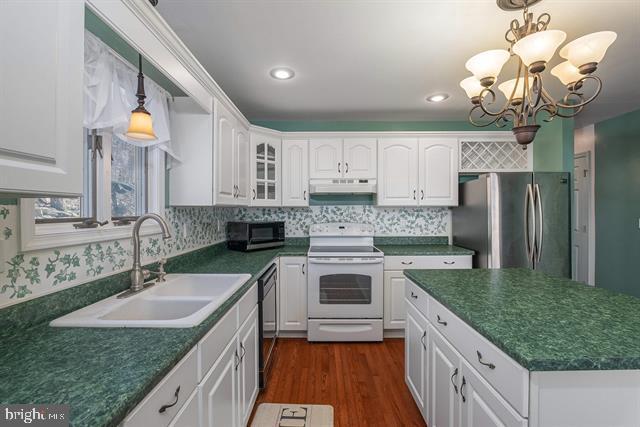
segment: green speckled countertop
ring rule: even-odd
[[[71,425],[76,426],[114,426],[119,424],[128,412],[136,406],[144,397],[253,284],[262,270],[277,256],[306,256],[307,246],[289,245],[282,248],[249,253],[231,252],[218,245],[168,260],[167,271],[171,273],[250,273],[253,277],[226,302],[201,324],[193,328],[177,329],[147,328],[51,328],[46,322],[56,317],[99,300],[127,287],[126,273],[101,280],[101,287],[110,290],[109,294],[88,296],[78,289],[93,285],[83,285],[0,311],[0,322],[5,330],[1,336],[2,348],[0,352],[0,403],[26,403],[69,404],[71,408]],[[64,300],[79,299],[70,305],[64,306]],[[9,330],[17,325],[27,329]]]
[[[379,244],[375,246],[382,251],[385,256],[421,256],[426,255],[430,256],[435,255],[449,256],[454,255],[473,255],[474,251],[452,245],[442,244]]]
[[[640,369],[640,299],[599,288],[595,288],[566,279],[555,278],[527,269],[471,270],[404,270],[406,276],[524,367],[531,371]]]

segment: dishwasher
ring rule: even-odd
[[[276,290],[277,282],[277,268],[276,264],[272,264],[258,280],[259,333],[259,385],[261,389],[265,388],[267,377],[273,361],[275,353],[278,335],[277,306]]]

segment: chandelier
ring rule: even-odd
[[[608,47],[614,42],[617,36],[615,32],[603,31],[586,35],[566,44],[558,54],[566,60],[552,69],[551,74],[559,79],[566,89],[564,96],[556,101],[546,90],[543,79],[543,73],[556,51],[566,38],[565,32],[548,28],[551,17],[548,13],[543,13],[536,20],[527,7],[541,0],[496,0],[502,10],[523,10],[523,24],[514,19],[504,37],[510,45],[508,50],[499,49],[486,51],[474,56],[466,62],[466,68],[474,75],[463,80],[460,84],[473,104],[469,114],[469,120],[474,126],[483,127],[493,124],[501,128],[510,123],[516,141],[525,147],[533,141],[540,126],[538,120],[549,122],[555,117],[567,118],[574,117],[599,95],[603,82],[593,74],[602,60]],[[502,82],[498,87],[508,100],[496,111],[497,98],[494,86],[501,70],[512,55],[519,61],[515,78]]]

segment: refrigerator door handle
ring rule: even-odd
[[[535,184],[535,200],[537,205],[537,209],[538,213],[537,216],[539,228],[539,240],[534,233],[534,237],[536,241],[536,262],[539,263],[541,258],[543,243],[544,232],[543,221],[543,213],[541,197],[541,193],[539,184]]]
[[[530,214],[533,208],[534,202],[533,192],[531,184],[527,184],[527,190],[525,195],[524,208],[524,222],[525,240],[525,244],[527,255],[528,262],[532,262],[532,265],[535,258],[534,252],[535,246],[534,248],[535,243],[531,236],[529,223],[530,223]],[[531,223],[533,226],[533,232],[534,240],[536,235],[536,229],[535,218]],[[535,217],[535,210],[533,210],[534,216]]]

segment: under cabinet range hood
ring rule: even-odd
[[[309,188],[311,194],[376,194],[376,179],[311,179]]]

